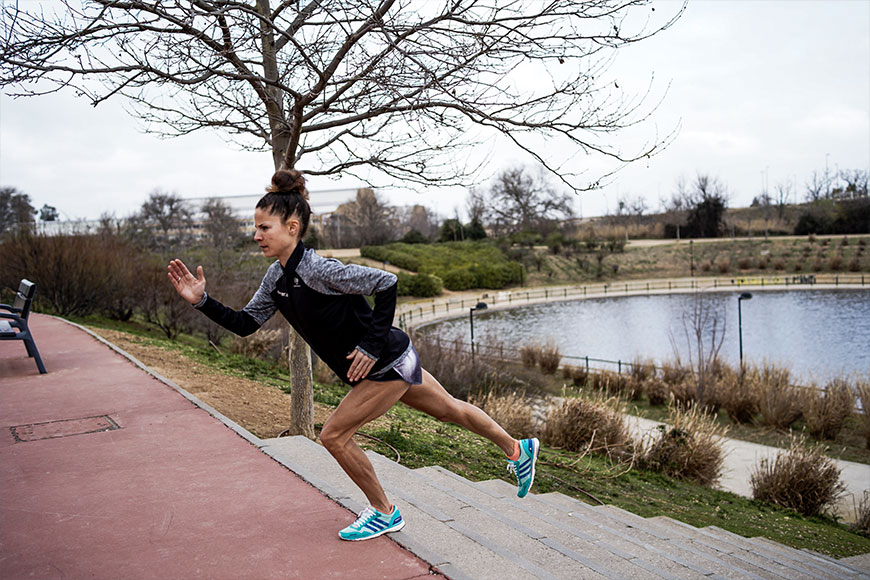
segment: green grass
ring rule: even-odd
[[[595,505],[588,495],[644,517],[667,516],[698,527],[714,525],[746,537],[762,536],[796,548],[807,548],[836,557],[842,557],[870,552],[870,538],[859,535],[832,519],[821,517],[806,518],[795,512],[760,503],[728,492],[714,490],[685,481],[611,462],[599,456],[588,456],[581,459],[575,454],[544,447],[539,461],[534,492],[539,493],[557,491]],[[455,425],[441,423],[402,405],[398,405],[386,414],[387,425],[364,429],[364,433],[378,438],[399,451],[401,464],[411,468],[440,465],[473,481],[499,478],[515,483],[505,471],[505,462],[501,451],[479,437]],[[337,402],[345,391],[345,387],[318,385],[315,396],[320,402]],[[370,440],[361,440],[362,446],[376,451],[392,459],[396,459],[395,451],[387,446]]]

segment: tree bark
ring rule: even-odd
[[[289,360],[291,379],[291,412],[290,425],[288,431],[290,435],[303,435],[313,440],[316,438],[314,430],[313,395],[310,348],[300,335],[291,328],[290,333],[290,345]]]

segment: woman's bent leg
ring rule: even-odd
[[[423,384],[410,387],[400,400],[411,407],[424,412],[442,421],[455,423],[490,440],[503,450],[507,456],[513,455],[516,449],[517,441],[481,409],[464,401],[456,399],[446,391],[440,383],[427,371],[423,369]]]
[[[389,513],[391,506],[379,482],[369,459],[352,439],[353,435],[365,424],[387,412],[403,395],[408,389],[409,385],[403,381],[377,382],[365,380],[358,384],[349,392],[326,422],[321,433],[321,441],[345,472],[363,492],[373,507],[383,513]]]

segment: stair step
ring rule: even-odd
[[[557,492],[516,497],[516,485],[499,479],[474,483],[439,466],[411,470],[373,452],[368,453],[387,494],[397,501],[407,523],[402,531],[389,536],[454,580],[510,578],[541,578],[661,580],[870,580],[870,574],[856,567],[808,550],[798,550],[761,538],[745,538],[714,526],[700,529],[667,517],[644,518],[614,506],[594,506]],[[365,497],[322,446],[301,436],[264,440],[261,449],[345,507],[358,514],[368,503]]]
[[[549,497],[545,494],[539,499],[552,503],[555,507],[565,510],[570,517],[577,517],[610,533],[619,535],[629,542],[640,542],[643,546],[664,550],[673,550],[668,554],[693,565],[700,571],[708,570],[723,577],[781,580],[786,577],[813,579],[808,575],[801,575],[799,571],[788,570],[780,565],[771,565],[763,559],[754,558],[747,553],[734,554],[734,547],[722,551],[705,544],[695,543],[689,529],[676,531],[662,526],[634,514],[613,506],[590,506],[581,502],[575,503],[559,497]]]
[[[416,470],[428,477],[430,482],[449,493],[467,494],[474,502],[499,511],[504,515],[534,529],[537,536],[556,540],[587,558],[591,558],[622,575],[633,579],[646,578],[670,578],[691,579],[706,578],[705,574],[698,573],[670,559],[638,549],[633,552],[628,552],[596,538],[579,529],[574,522],[569,525],[549,516],[536,504],[528,501],[532,496],[521,499],[515,497],[506,499],[499,494],[491,492],[478,484],[474,484],[441,467],[427,467]]]
[[[411,490],[415,498],[435,503],[459,523],[477,530],[482,535],[511,553],[521,555],[530,565],[527,569],[542,576],[546,574],[556,578],[567,578],[579,576],[586,578],[608,578],[612,580],[629,577],[608,568],[572,549],[568,546],[535,530],[524,522],[507,516],[499,509],[481,504],[470,495],[472,487],[461,491],[451,491],[425,474],[398,466],[393,462],[376,454],[369,454],[377,470],[382,476],[382,481],[389,481],[401,489]]]
[[[383,477],[382,483],[388,495],[398,500],[406,525],[402,531],[390,534],[391,538],[428,562],[451,579],[460,580],[467,579],[502,580],[505,570],[511,570],[510,577],[525,580],[539,578],[553,580],[557,577],[511,552],[461,521],[456,521],[437,506],[423,501],[391,481],[389,477]],[[303,471],[299,474],[306,480],[323,480],[328,482],[339,500],[348,498],[363,506],[367,504],[363,495],[323,447],[303,437],[288,437],[268,441],[263,450],[282,462],[288,457]],[[411,471],[371,452],[367,454],[376,466],[376,470],[383,471],[379,459],[393,464],[398,468]]]

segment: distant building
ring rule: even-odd
[[[216,198],[227,204],[231,209],[236,217],[240,219],[246,228],[254,228],[253,217],[255,207],[263,194],[255,194],[228,196],[214,196],[191,198],[184,198],[184,200],[194,212],[194,221],[198,222],[203,218],[199,210],[205,202],[212,198]],[[359,189],[352,188],[309,191],[309,202],[312,212],[312,221],[317,223],[334,212],[340,205],[355,200]]]
[[[240,227],[250,232],[254,226],[253,216],[255,207],[263,193],[246,195],[182,198],[193,214],[193,234],[198,237],[202,234],[201,227],[203,216],[201,209],[204,203],[210,199],[216,198],[227,204],[240,222]],[[351,188],[309,191],[309,201],[312,211],[312,223],[319,224],[335,212],[340,205],[356,200],[359,189]],[[58,220],[34,222],[35,230],[44,235],[92,234],[99,231],[101,224],[100,220]]]

